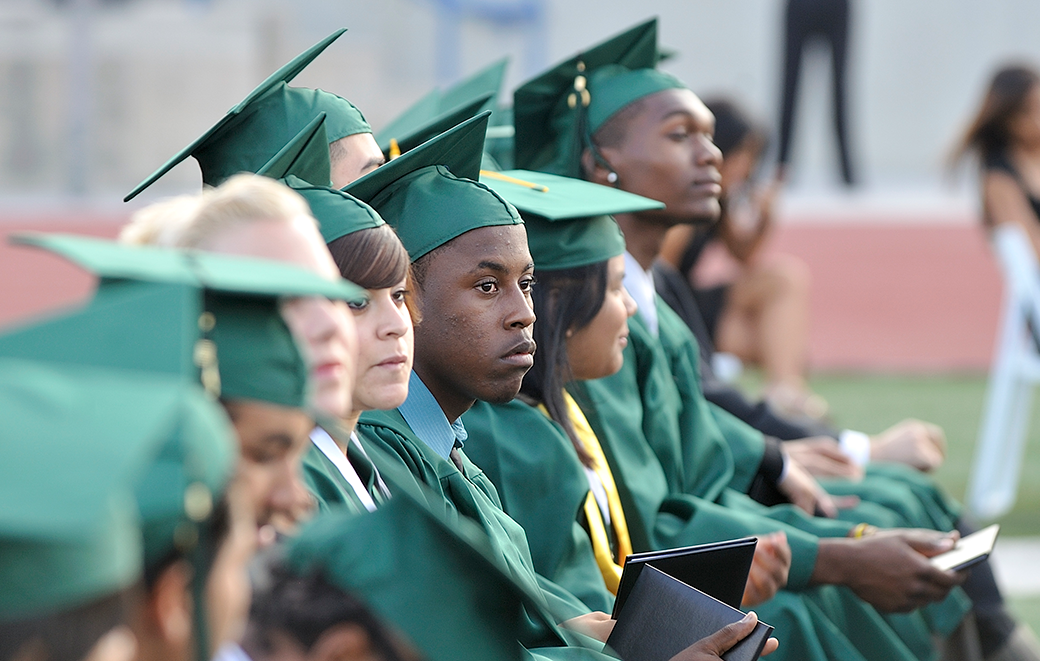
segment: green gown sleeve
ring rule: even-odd
[[[700,355],[695,337],[679,316],[657,296],[657,311],[659,323],[658,341],[679,396],[679,430],[686,492],[709,495],[717,492],[723,485],[746,493],[762,461],[765,446],[762,434],[739,419],[711,404],[704,398],[701,385],[699,365]],[[638,315],[636,323],[642,323]]]
[[[478,403],[462,417],[470,437],[466,444],[466,453],[484,472],[494,485],[502,501],[503,508],[526,532],[535,569],[579,598],[592,610],[610,612],[613,607],[613,595],[607,590],[592,550],[588,534],[577,521],[590,489],[587,477],[570,440],[559,426],[540,411],[522,402],[515,400],[505,404]]]
[[[557,645],[560,641],[560,630],[545,627],[545,619],[556,624],[589,612],[589,608],[564,589],[535,572],[524,530],[501,509],[495,488],[482,472],[460,451],[465,475],[450,462],[441,458],[413,434],[398,411],[376,411],[363,414],[356,431],[362,439],[403,464],[416,482],[430,489],[450,514],[465,516],[477,522],[487,533],[496,558],[507,571],[527,592],[541,596],[540,602],[529,606],[521,642],[528,648]],[[530,608],[547,613],[547,617],[532,616]]]

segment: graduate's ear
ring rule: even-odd
[[[582,170],[587,180],[601,185],[614,186],[618,179],[617,173],[609,166],[610,160],[606,154],[610,148],[599,148],[601,158],[597,159],[593,154],[591,149],[587,148],[582,152],[581,162]]]
[[[374,650],[367,632],[359,625],[352,623],[342,623],[334,626],[322,633],[318,640],[313,645],[308,656],[309,661],[384,661]]]
[[[192,639],[192,604],[189,592],[193,571],[188,562],[179,559],[167,567],[160,573],[150,591],[146,610],[150,626],[169,649],[187,649]]]

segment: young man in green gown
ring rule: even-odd
[[[397,232],[412,258],[424,321],[416,328],[416,355],[407,402],[395,411],[363,413],[357,434],[391,454],[396,454],[418,482],[442,497],[442,507],[476,521],[490,538],[493,555],[525,590],[537,597],[537,604],[527,606],[519,640],[537,657],[597,657],[612,626],[606,613],[595,613],[571,594],[534,571],[524,530],[502,511],[494,487],[461,450],[467,434],[458,417],[478,399],[505,402],[515,396],[534,350],[529,331],[534,319],[529,297],[533,268],[521,220],[513,207],[477,181],[487,119],[486,113],[468,121],[350,185],[345,191],[371,204]],[[596,572],[593,558],[586,558]]]

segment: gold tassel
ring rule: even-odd
[[[486,178],[491,178],[521,186],[543,193],[549,192],[549,188],[543,185],[530,182],[494,171],[490,170],[480,170],[480,176]]]

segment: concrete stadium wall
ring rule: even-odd
[[[765,121],[774,119],[779,75],[780,3],[775,0],[623,0],[378,0],[0,0],[0,196],[21,198],[64,194],[79,185],[81,194],[114,200],[209,126],[273,69],[340,25],[351,30],[298,79],[300,84],[324,87],[355,100],[377,128],[436,84],[448,83],[503,56],[513,55],[508,90],[542,67],[650,15],[660,15],[662,42],[681,53],[666,66],[701,92],[735,94]],[[853,139],[867,183],[889,186],[933,185],[939,180],[943,155],[974,106],[991,69],[1011,57],[1040,61],[1040,4],[1026,0],[919,0],[854,2],[850,74]],[[826,186],[834,181],[827,95],[828,65],[824,58],[807,66],[797,127],[794,176],[796,186]],[[184,166],[157,187],[157,195],[193,187],[198,181],[194,166]],[[80,2],[98,5],[87,20],[69,9]],[[86,128],[85,148],[76,149],[77,120]],[[450,4],[471,9],[457,16],[443,9]],[[78,71],[89,72],[79,87],[69,78]]]

